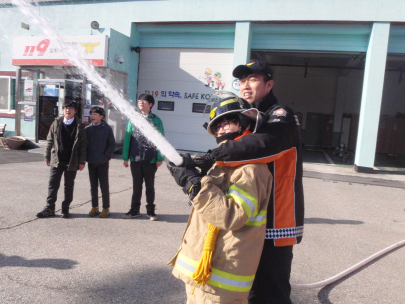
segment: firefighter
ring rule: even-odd
[[[247,135],[237,141],[228,141],[205,155],[195,159],[195,165],[204,168],[210,167],[214,161],[221,166],[238,166],[246,162],[266,162],[273,176],[273,186],[268,211],[266,235],[261,260],[249,298],[249,304],[267,304],[271,303],[284,304],[291,304],[290,296],[291,288],[289,283],[293,256],[293,245],[300,243],[302,239],[304,226],[304,198],[302,180],[302,152],[301,129],[297,118],[289,107],[279,104],[273,93],[274,82],[272,69],[267,63],[257,60],[253,60],[244,65],[239,65],[233,71],[233,76],[240,81],[240,93],[242,97],[260,111],[265,113],[270,117],[255,134]]]
[[[194,163],[189,154],[184,154],[182,167],[168,162],[168,168],[178,184],[189,197],[193,209],[178,253],[169,264],[174,266],[173,275],[185,282],[188,303],[247,303],[247,298],[252,285],[258,265],[264,240],[267,206],[271,191],[272,177],[266,165],[249,163],[233,167],[225,167],[213,166],[208,175],[203,175],[194,167]],[[230,141],[238,141],[245,136],[254,133],[261,122],[263,116],[247,102],[229,92],[215,92],[209,100],[214,100],[210,114],[210,122],[207,127],[209,134],[215,136],[218,144]]]

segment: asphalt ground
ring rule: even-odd
[[[184,303],[186,299],[183,284],[171,275],[171,267],[165,265],[177,252],[191,209],[188,205],[186,197],[175,183],[165,166],[159,168],[156,175],[156,199],[158,222],[149,221],[145,215],[145,197],[142,201],[142,217],[138,219],[122,219],[122,215],[129,210],[132,191],[132,182],[129,168],[124,168],[118,154],[110,163],[111,216],[107,219],[91,218],[86,214],[91,210],[88,173],[87,168],[77,174],[74,199],[71,205],[72,219],[62,219],[58,217],[38,220],[35,215],[45,206],[49,170],[39,153],[37,161],[33,160],[27,151],[8,151],[0,149],[0,159],[11,156],[4,153],[25,153],[16,158],[21,162],[0,162],[0,303]],[[400,174],[357,174],[349,167],[304,163],[304,184],[306,207],[304,237],[302,243],[294,247],[294,256],[291,279],[295,283],[312,283],[331,277],[382,249],[404,239],[405,225],[405,176]],[[293,290],[291,298],[294,304],[327,303],[339,304],[356,303],[405,303],[405,292],[403,285],[405,278],[405,248],[401,247],[370,263],[354,273],[328,286],[307,291]],[[58,207],[64,191],[60,189]],[[31,161],[24,161],[24,155]]]

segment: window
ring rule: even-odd
[[[211,106],[203,103],[193,103],[192,112],[197,113],[210,113],[211,110]]]
[[[2,112],[13,110],[15,109],[15,80],[8,76],[0,76],[0,111],[4,111]]]
[[[170,101],[158,101],[158,110],[169,111],[174,111],[174,102]]]

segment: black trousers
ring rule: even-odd
[[[145,181],[146,193],[147,210],[154,210],[155,208],[154,202],[155,198],[155,191],[154,186],[155,174],[157,170],[156,163],[145,163],[135,162],[131,161],[131,170],[133,181],[133,192],[131,204],[131,209],[138,210],[140,209],[142,193],[142,189],[143,181]]]
[[[248,304],[292,304],[290,298],[291,288],[289,280],[290,280],[291,267],[293,256],[293,246],[275,247],[272,240],[265,240],[264,246],[261,258],[252,288],[249,295],[248,300]]]
[[[109,180],[108,174],[109,170],[109,162],[101,164],[96,164],[88,163],[89,179],[90,179],[91,191],[92,207],[99,207],[98,198],[98,190],[99,184],[101,189],[102,197],[103,209],[108,209],[110,206]]]
[[[69,206],[73,199],[74,183],[75,178],[78,171],[67,171],[67,167],[65,164],[61,164],[57,167],[52,167],[51,165],[50,171],[50,175],[48,187],[47,208],[55,210],[55,203],[57,199],[57,195],[60,185],[62,175],[64,175],[64,200],[62,203],[62,210],[68,210]]]

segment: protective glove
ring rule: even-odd
[[[200,181],[202,177],[200,173],[194,166],[190,166],[186,167],[177,166],[171,162],[167,162],[167,167],[169,171],[174,178],[176,182],[179,186],[183,187],[182,189],[184,193],[189,195],[191,201],[196,195],[197,195],[201,187]]]
[[[193,160],[190,154],[191,153],[187,153],[183,154],[180,154],[180,155],[183,159],[182,163],[178,166],[183,167],[195,167],[194,161]]]
[[[212,167],[215,162],[215,159],[213,159],[211,150],[208,150],[207,153],[201,156],[196,156],[193,160],[194,166],[199,167],[201,170],[201,175],[204,176],[207,174],[208,170]]]

